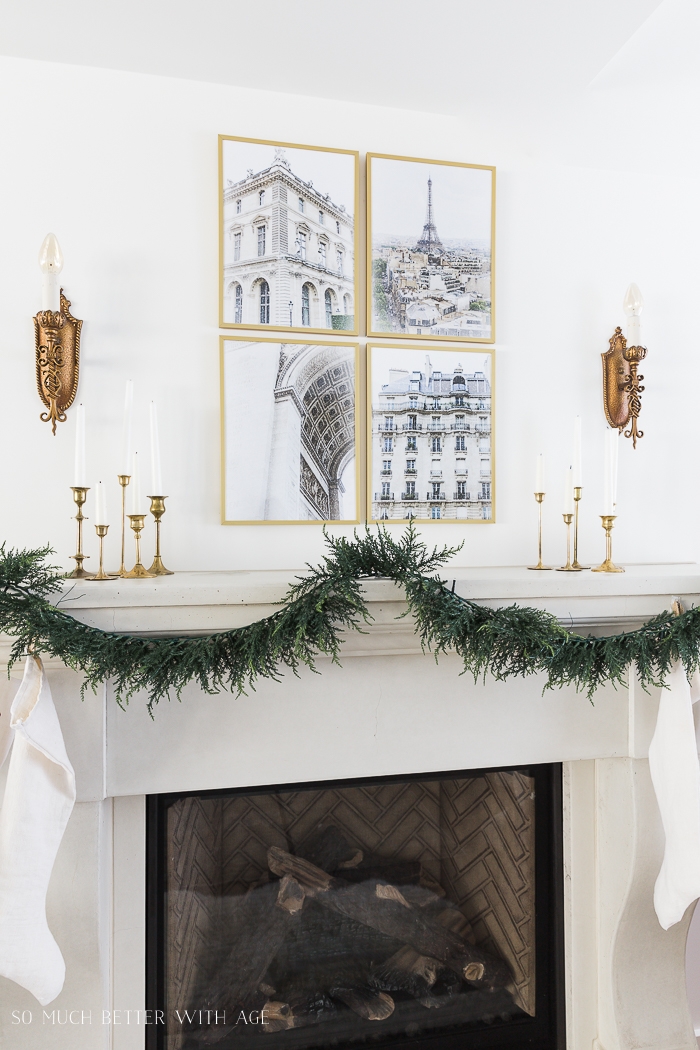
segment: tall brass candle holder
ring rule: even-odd
[[[150,567],[149,572],[155,576],[164,575],[171,575],[175,573],[165,567],[162,561],[160,551],[160,529],[161,519],[166,510],[165,505],[166,496],[148,496],[151,502],[150,511],[155,520],[156,528],[156,543],[155,554],[152,565]]]
[[[593,572],[620,573],[625,571],[624,569],[615,565],[612,561],[612,545],[611,534],[616,515],[601,515],[601,521],[606,533],[606,558],[600,565],[592,569]]]
[[[83,568],[83,562],[88,556],[83,554],[82,545],[82,523],[86,519],[82,512],[82,508],[86,501],[86,495],[89,490],[89,487],[77,486],[72,486],[73,499],[78,509],[76,516],[77,526],[77,540],[76,553],[70,557],[76,561],[76,567],[73,572],[68,575],[68,578],[90,579],[93,576]]]
[[[533,570],[548,570],[553,567],[544,565],[542,561],[542,504],[545,497],[545,492],[534,492],[535,498],[538,504],[538,564],[526,568]]]
[[[581,565],[578,560],[578,540],[579,518],[579,504],[582,497],[582,487],[576,486],[573,491],[574,493],[574,503],[575,507],[574,514],[574,530],[573,553],[574,556],[572,566],[575,569],[583,570],[591,567],[589,566]]]
[[[125,577],[127,573],[125,562],[125,549],[126,489],[130,481],[130,475],[125,475],[119,474],[118,478],[121,489],[121,559],[119,572],[117,574],[118,576]]]
[[[131,527],[135,535],[136,561],[134,567],[130,571],[120,574],[125,578],[154,578],[155,574],[145,569],[141,562],[140,541],[140,535],[145,523],[145,514],[128,514]]]
[[[576,566],[571,563],[571,525],[574,519],[574,513],[563,513],[563,519],[567,529],[567,558],[565,566],[559,567],[557,571],[572,571],[576,572],[581,571],[581,568]]]
[[[109,526],[105,525],[95,525],[96,533],[99,539],[99,568],[98,573],[90,577],[91,580],[99,581],[104,580],[109,580],[114,578],[116,574],[105,573],[103,565],[103,549],[104,539],[107,534]]]

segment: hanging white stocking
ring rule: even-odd
[[[13,739],[4,800],[0,814],[0,975],[10,979],[31,992],[43,1006],[49,1003],[61,992],[65,977],[65,964],[59,948],[48,927],[46,916],[46,895],[57,852],[75,801],[75,780],[73,768],[68,758],[49,686],[40,660],[28,655],[22,682],[13,701],[10,716]]]

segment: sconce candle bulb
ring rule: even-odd
[[[63,267],[63,257],[58,240],[54,233],[48,233],[41,246],[39,254],[39,264],[42,274],[42,311],[60,312],[60,293],[58,277]]]
[[[628,288],[623,301],[623,308],[628,319],[627,328],[627,343],[628,347],[639,346],[641,341],[640,326],[640,317],[643,307],[643,301],[641,293],[637,285],[633,283]]]

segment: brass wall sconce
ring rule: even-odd
[[[619,325],[609,341],[609,350],[601,355],[603,368],[603,398],[605,414],[610,426],[624,433],[624,437],[632,438],[635,449],[638,438],[643,438],[643,431],[639,430],[637,421],[641,411],[641,395],[645,388],[640,383],[645,377],[638,373],[638,366],[647,354],[647,349],[640,345],[640,334],[639,315],[642,309],[642,297],[636,285],[632,284],[628,289],[623,304],[629,319],[627,337],[623,335]]]
[[[79,375],[80,334],[83,321],[71,316],[69,303],[58,284],[58,278],[63,266],[63,257],[56,236],[48,233],[40,249],[39,262],[42,273],[42,309],[34,318],[37,387],[39,395],[47,410],[40,415],[41,421],[50,422],[55,436],[57,422],[66,422],[66,411],[72,404],[77,394]]]

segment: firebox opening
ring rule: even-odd
[[[563,1048],[561,833],[561,766],[549,765],[154,796],[148,799],[147,1001],[150,1009],[161,1010],[164,1023],[147,1029],[148,1050],[265,1050],[382,1047],[442,1050],[500,1047]]]

